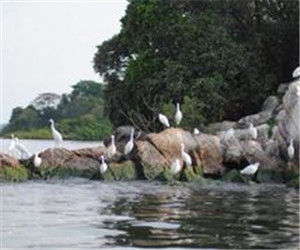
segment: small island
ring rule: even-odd
[[[300,116],[299,11],[299,0],[159,0],[59,1],[14,1],[1,4],[4,34],[3,57],[3,99],[4,126],[0,126],[1,145],[0,160],[1,227],[0,242],[5,249],[134,249],[141,248],[266,249],[299,249],[299,168]]]

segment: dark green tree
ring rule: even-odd
[[[105,90],[105,110],[115,126],[130,123],[145,130],[152,131],[157,129],[156,115],[167,105],[179,102],[190,107],[185,115],[189,123],[184,123],[185,128],[190,128],[199,122],[206,123],[228,119],[237,119],[242,116],[258,111],[266,95],[273,93],[280,82],[288,79],[291,72],[297,65],[296,56],[298,52],[298,2],[294,0],[289,1],[273,0],[224,1],[208,0],[191,1],[187,0],[153,0],[149,1],[137,0],[131,0],[127,8],[126,14],[122,19],[122,28],[119,34],[99,46],[94,58],[94,68],[105,80],[108,84]]]

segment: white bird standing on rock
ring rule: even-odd
[[[175,122],[177,126],[179,125],[182,119],[183,115],[180,109],[180,104],[178,103],[176,103],[176,109],[175,118]]]
[[[181,152],[183,160],[186,164],[187,166],[191,166],[192,165],[192,161],[191,156],[187,153],[185,151],[184,145],[182,142],[181,147]]]
[[[293,71],[292,76],[294,78],[298,78],[300,75],[300,66],[299,66]]]
[[[289,161],[291,161],[293,159],[295,151],[294,148],[293,143],[293,139],[291,139],[289,145],[287,149],[288,157]]]
[[[100,173],[103,174],[107,171],[108,167],[108,166],[105,162],[104,156],[102,154],[101,156],[101,164],[99,170],[100,168]]]
[[[171,171],[174,175],[175,174],[179,173],[181,169],[181,166],[180,161],[177,157],[173,163],[172,161],[171,167],[170,165]]]
[[[160,113],[159,113],[158,117],[160,122],[166,127],[170,127],[170,126],[168,118],[164,115]]]
[[[256,140],[257,138],[257,131],[256,127],[254,127],[252,123],[250,123],[249,128],[249,133],[252,139]]]
[[[134,146],[134,128],[131,129],[130,139],[125,146],[124,150],[124,154],[126,155],[129,154],[132,150]]]
[[[116,151],[115,140],[115,136],[113,135],[111,135],[111,143],[109,147],[108,146],[107,155],[108,158],[112,158],[115,154],[117,150]]]
[[[240,172],[241,174],[248,175],[254,175],[258,169],[258,168],[260,164],[261,163],[256,162],[258,163],[252,164],[251,164],[246,167],[242,170]]]
[[[195,135],[201,134],[200,133],[200,131],[196,128],[194,128],[193,133]]]
[[[15,144],[16,148],[20,151],[21,155],[22,158],[25,154],[26,159],[27,158],[31,157],[32,154],[30,152],[19,140],[16,136],[15,139]]]
[[[49,120],[49,121],[51,125],[51,130],[53,138],[55,143],[55,147],[61,147],[62,145],[63,139],[61,133],[57,131],[54,124],[54,120],[52,119]]]
[[[40,157],[39,156],[37,152],[34,156],[34,158],[33,163],[36,168],[40,167],[42,163],[42,158]]]

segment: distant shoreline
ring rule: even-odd
[[[52,140],[52,138],[51,131],[47,128],[43,128],[41,129],[34,129],[27,131],[20,131],[20,130],[8,132],[9,133],[3,133],[5,134],[0,133],[0,138],[3,139],[10,139],[10,135],[13,134],[20,139],[29,140]],[[102,138],[84,138],[71,135],[67,135],[69,136],[63,136],[64,140],[83,141],[101,141],[104,139]]]

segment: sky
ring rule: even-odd
[[[110,0],[78,1],[60,0],[50,1],[40,0],[27,2],[7,1],[2,1],[2,48],[1,53],[2,65],[2,90],[1,107],[2,113],[0,123],[5,123],[9,121],[12,109],[18,106],[27,106],[39,93],[51,92],[60,94],[70,92],[71,86],[81,80],[92,80],[101,81],[100,76],[93,71],[93,57],[96,50],[96,46],[118,33],[121,27],[120,18],[124,16],[127,4],[127,0]]]

